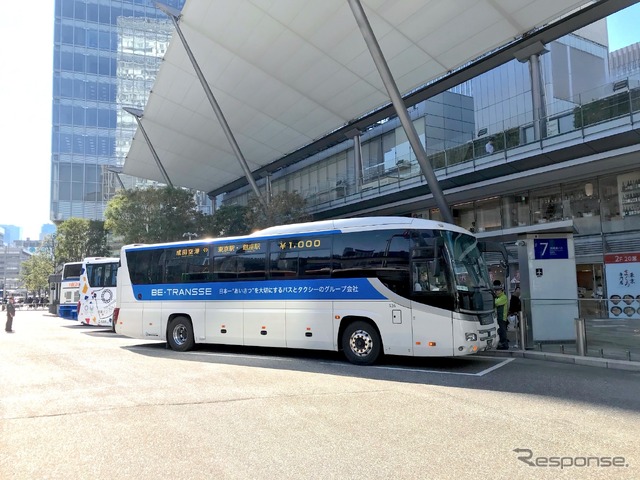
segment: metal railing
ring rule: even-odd
[[[515,348],[548,352],[623,360],[640,361],[640,316],[636,313],[630,317],[623,314],[617,316],[608,311],[609,301],[602,299],[580,299],[563,299],[564,305],[574,304],[578,316],[568,318],[560,316],[551,320],[564,324],[573,332],[573,338],[548,339],[543,325],[548,324],[548,317],[537,319],[535,312],[542,307],[554,307],[560,300],[522,299],[523,308],[517,330],[510,332],[510,341]]]

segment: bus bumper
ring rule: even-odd
[[[58,316],[65,319],[73,320],[77,320],[78,316],[77,305],[59,305],[58,310]]]
[[[465,332],[464,337],[464,342],[456,346],[454,350],[454,356],[467,355],[489,350],[494,349],[497,344],[497,329],[494,324],[485,327],[479,328],[474,331]]]

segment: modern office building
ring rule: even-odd
[[[114,193],[117,182],[110,170],[120,165],[119,154],[131,121],[120,111],[123,106],[142,107],[145,101],[162,55],[162,45],[167,43],[169,20],[150,1],[130,0],[55,0],[54,56],[52,118],[51,193],[51,221],[61,221],[73,217],[102,220],[106,203]],[[182,8],[185,0],[164,0],[166,4],[178,9]]]
[[[44,239],[47,235],[51,235],[55,233],[56,231],[56,226],[53,224],[43,224],[41,230],[39,237],[39,240],[44,240]]]
[[[13,247],[5,246],[0,252],[0,281],[3,291],[9,293],[16,290],[22,290],[25,286],[21,278],[22,266],[23,262],[30,258],[31,254],[21,247]]]
[[[629,77],[636,76],[640,71],[640,42],[610,52],[609,59],[611,78],[615,80],[623,80]]]
[[[1,226],[4,230],[4,241],[3,239],[5,245],[11,245],[15,241],[20,239],[21,235],[21,228],[17,226],[13,225],[2,224]]]

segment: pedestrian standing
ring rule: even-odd
[[[521,292],[520,287],[516,287],[510,298],[508,316],[509,325],[512,325],[515,330],[518,325],[519,317],[522,307],[520,296]]]
[[[496,280],[493,287],[495,294],[495,303],[498,325],[498,330],[499,342],[496,350],[509,350],[509,345],[507,335],[507,321],[508,299],[501,282]]]
[[[6,309],[7,313],[7,319],[5,327],[5,331],[8,333],[15,333],[12,329],[13,317],[14,319],[15,313],[14,299],[13,296],[9,297]]]
[[[494,143],[493,139],[490,139],[485,146],[486,153],[489,154],[493,154],[495,149]]]

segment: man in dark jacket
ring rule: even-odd
[[[11,296],[8,301],[6,308],[7,314],[7,319],[5,327],[5,331],[8,333],[15,333],[12,329],[12,325],[13,319],[15,315],[15,311],[14,300],[13,296]]]

